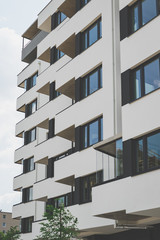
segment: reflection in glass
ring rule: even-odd
[[[145,94],[146,94],[160,87],[160,74],[159,63],[159,59],[156,59],[156,60],[148,64],[144,67],[144,72],[145,88]]]
[[[132,27],[133,29],[132,30],[133,32],[139,29],[139,17],[138,4],[133,8],[132,17]]]
[[[143,150],[143,140],[142,139],[137,142],[136,151],[137,166],[137,172],[141,172],[144,171],[144,165]]]
[[[36,103],[38,102],[34,101],[32,104],[32,112],[33,114],[36,110],[36,106],[37,104]]]
[[[160,165],[160,133],[158,133],[156,134],[151,136],[147,138],[147,149],[148,165],[148,169],[153,169],[151,168],[159,167]]]
[[[39,75],[35,74],[32,78],[32,85],[31,83],[32,87],[36,85],[37,76]]]
[[[98,40],[98,24],[97,24],[93,26],[91,30],[90,28],[89,35],[89,46],[93,45],[92,44]]]
[[[155,0],[143,0],[142,3],[142,25],[146,24],[148,22],[156,16],[157,16],[157,1]]]
[[[33,187],[29,188],[29,201],[32,201],[33,199]]]
[[[141,70],[138,70],[134,72],[134,99],[137,99],[141,97]]]
[[[35,140],[36,138],[36,129],[34,129],[36,128],[32,129],[30,135],[31,133],[31,142]]]
[[[116,151],[115,166],[115,177],[121,176],[123,173],[123,150],[122,139],[120,139],[116,141]]]
[[[89,76],[89,87],[90,85],[89,94],[90,94],[96,91],[97,89],[98,91],[98,71],[95,72]]]
[[[92,145],[98,142],[98,131],[99,133],[98,128],[98,121],[94,122],[89,125],[89,145]]]
[[[29,171],[31,171],[35,169],[34,160],[33,156],[31,159],[30,157],[30,165],[29,163],[30,166]]]

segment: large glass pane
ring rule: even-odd
[[[32,104],[32,112],[33,114],[36,110],[36,105],[37,105],[35,100]]]
[[[97,89],[98,91],[98,71],[95,72],[89,76],[89,86],[90,86],[89,90],[89,94],[90,94],[96,91]]]
[[[84,37],[84,49],[87,49],[88,47],[88,32],[85,32]]]
[[[89,200],[93,199],[92,198],[92,187],[95,186],[96,182],[96,174],[95,174],[91,176],[90,175],[89,182]]]
[[[33,199],[33,188],[31,188],[33,187],[29,188],[29,201],[32,201]]]
[[[66,19],[66,15],[65,14],[61,12],[61,22],[62,22]]]
[[[83,189],[82,194],[82,199],[84,202],[88,200],[88,181],[86,177],[84,180],[83,178],[83,182],[82,189]]]
[[[143,141],[142,139],[137,141],[136,150],[136,155],[137,163],[136,161],[137,165],[137,172],[141,172],[144,171],[144,164],[143,149]]]
[[[139,27],[139,12],[138,14],[139,11],[138,4],[134,6],[132,10],[132,32],[134,32],[139,29],[140,25]]]
[[[98,40],[98,24],[96,23],[97,24],[93,26],[89,31],[89,46],[90,46],[95,42]]]
[[[147,151],[148,169],[153,169],[151,168],[159,167],[160,165],[160,133],[158,133],[156,134],[151,136],[147,138]]]
[[[36,130],[35,127],[32,131],[31,129],[31,142],[35,140],[36,138]]]
[[[34,165],[34,158],[32,158],[34,157],[30,158],[30,171],[34,170],[35,166]]]
[[[83,129],[82,134],[82,144],[83,148],[89,147],[88,146],[88,127],[87,126],[83,127],[82,131]]]
[[[100,83],[100,89],[102,86],[102,66],[99,71],[100,71],[100,81],[99,79]]]
[[[133,95],[134,99],[137,99],[141,97],[141,70],[138,70],[134,72],[134,97]]]
[[[101,133],[101,137],[100,135],[101,139],[100,139],[102,142],[103,138],[103,118],[101,118],[100,121]]]
[[[146,94],[160,87],[160,74],[159,63],[159,59],[156,59],[156,60],[148,64],[144,67],[144,72],[145,88],[145,94]]]
[[[88,77],[87,77],[83,79],[82,80],[82,89],[81,87],[82,94],[81,92],[82,95],[82,97],[81,95],[82,99],[86,97],[88,94]]]
[[[123,148],[122,139],[120,139],[116,141],[116,157],[115,162],[116,160],[115,169],[115,177],[120,176],[123,174]]]
[[[99,24],[99,38],[103,37],[102,36],[102,21],[100,21]]]
[[[98,129],[99,131],[98,124],[98,120],[94,122],[89,125],[89,145],[92,145],[98,142],[99,140],[99,133]]]
[[[154,0],[143,0],[142,3],[142,25],[146,24],[149,21],[156,16],[157,16],[157,4],[156,2],[158,1]]]
[[[36,84],[37,78],[37,74],[35,74],[32,78],[32,86],[33,88]]]

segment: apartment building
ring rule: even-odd
[[[158,103],[160,99],[160,36],[159,32],[160,22],[160,0],[52,0],[38,15],[37,19],[25,32],[22,37],[29,40],[28,46],[23,46],[22,53],[22,61],[27,62],[27,66],[18,76],[17,86],[24,88],[24,92],[17,100],[17,111],[22,112],[22,119],[16,126],[16,136],[21,138],[25,144],[15,151],[15,163],[23,165],[23,174],[14,178],[14,190],[22,192],[22,202],[13,207],[13,218],[21,219],[22,240],[32,240],[39,234],[40,227],[47,204],[52,204],[57,207],[62,203],[78,218],[78,227],[82,238],[89,240],[134,240],[160,240],[160,193],[158,185],[160,178],[160,112],[158,108]]]
[[[8,212],[6,212],[0,211],[0,232],[6,233],[11,227],[17,226],[17,229],[19,229],[20,225],[20,220],[12,219],[12,213]]]

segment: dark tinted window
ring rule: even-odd
[[[82,34],[82,50],[85,50],[86,49],[102,37],[102,31],[101,18],[98,20],[85,31]]]
[[[147,135],[140,139],[136,140],[136,172],[138,173],[143,172],[149,170],[155,169],[160,167],[160,133],[158,132],[159,133],[155,133],[148,135]]]
[[[88,202],[92,200],[92,188],[96,183],[96,174],[92,174],[92,175],[87,176],[83,178],[82,178],[81,182],[82,180],[82,203]]]
[[[160,58],[158,57],[157,57],[152,60],[149,61],[149,62],[142,65],[132,72],[133,84],[132,92],[132,96],[133,100],[137,99],[159,88],[160,88]]]
[[[102,140],[103,138],[103,118],[99,118],[99,119],[93,121],[89,123],[82,127],[82,139],[81,137],[82,144],[82,148],[86,148]]]
[[[151,20],[159,14],[159,5],[158,7],[159,0],[138,0],[131,8],[131,26],[132,24],[131,28],[131,32],[134,32],[140,28]]]
[[[102,87],[102,66],[98,68],[90,73],[81,80],[81,99],[82,99],[93,93]]]

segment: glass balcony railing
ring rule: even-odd
[[[115,179],[121,178],[123,175],[123,154],[122,139],[119,139],[115,141],[107,144],[103,146],[96,150],[97,168],[96,177],[96,183],[98,184],[109,181]]]

